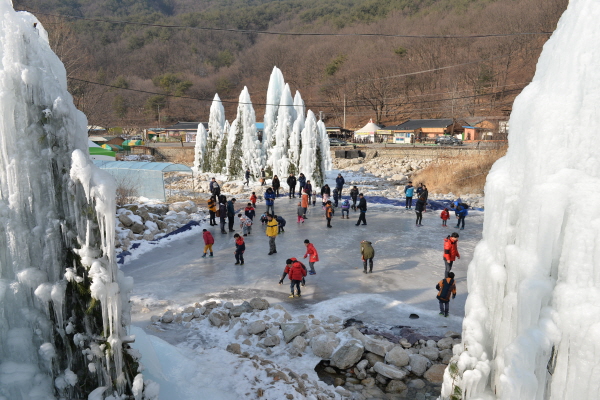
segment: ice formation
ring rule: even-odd
[[[203,167],[203,171],[208,171],[221,173],[225,162],[225,151],[226,147],[224,146],[225,134],[228,130],[226,126],[225,113],[223,105],[218,94],[215,94],[213,101],[210,108],[209,121],[209,136],[207,144],[207,149],[208,156],[206,160],[208,164]]]
[[[194,169],[198,172],[203,172],[207,171],[210,164],[210,162],[207,151],[207,143],[208,141],[207,132],[202,123],[201,122],[198,126],[196,138],[195,150]]]
[[[317,188],[315,181],[315,177],[319,178],[315,172],[318,166],[317,159],[317,141],[319,135],[316,118],[313,112],[309,109],[305,122],[305,126],[301,133],[302,145],[299,164],[299,171],[305,174],[306,179],[311,181],[313,188]]]
[[[281,96],[279,109],[278,113],[274,138],[273,142],[274,144],[270,151],[268,166],[271,168],[273,175],[278,175],[280,177],[287,177],[290,163],[288,156],[288,152],[290,136],[296,116],[296,112],[294,106],[289,85],[285,83]]]
[[[114,180],[91,163],[87,153],[87,121],[83,114],[76,109],[67,90],[66,72],[61,62],[50,49],[46,32],[33,15],[14,11],[10,0],[0,0],[0,197],[0,399],[85,398],[93,391],[110,393],[115,396],[130,395],[137,366],[126,350],[124,325],[129,323],[128,293],[133,283],[117,269],[114,257],[114,241],[115,223]]]
[[[469,292],[463,329],[463,343],[455,349],[454,368],[447,368],[442,393],[443,400],[449,398],[457,387],[463,391],[457,398],[474,399],[547,399],[574,400],[597,399],[600,391],[599,369],[600,335],[600,236],[596,214],[600,206],[600,160],[597,127],[600,120],[600,51],[596,48],[600,38],[600,2],[593,0],[571,0],[554,33],[545,45],[533,80],[516,99],[510,121],[509,149],[506,156],[496,163],[488,176],[486,187],[486,210],[483,238],[476,248],[468,273]]]
[[[320,153],[321,165],[321,171],[324,173],[332,169],[332,160],[331,156],[330,147],[329,137],[324,122],[320,119],[317,124],[318,129],[319,133],[318,142],[318,148]]]
[[[282,72],[275,66],[271,74],[267,92],[264,120],[264,127],[262,140],[263,150],[263,154],[268,155],[273,144],[273,138],[276,126],[279,105],[283,89],[285,84]]]
[[[239,97],[239,101],[236,118],[232,123],[228,136],[226,168],[229,176],[233,177],[242,178],[249,167],[252,175],[256,177],[260,176],[260,171],[264,163],[261,146],[257,134],[255,112],[252,105],[250,95],[247,87],[244,87]]]

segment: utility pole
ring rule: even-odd
[[[343,127],[345,130],[346,122],[346,95],[344,92],[343,114]]]
[[[157,104],[157,112],[158,116],[157,127],[161,128],[160,127],[160,106],[161,105]]]

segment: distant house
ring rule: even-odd
[[[117,136],[88,136],[88,139],[97,144],[100,145],[108,144],[113,145],[121,146],[125,139],[122,138]]]
[[[508,132],[508,122],[505,117],[470,117],[464,119],[469,125],[463,126],[464,130],[463,140],[467,141],[474,140],[506,140]]]
[[[467,124],[462,121],[462,123],[457,122],[452,119],[410,119],[400,124],[381,128],[377,133],[381,135],[387,134],[388,142],[401,143],[412,143],[433,140],[438,136],[450,134],[455,135],[462,135],[464,129],[462,126]]]
[[[188,142],[195,142],[197,133],[198,127],[201,122],[178,122],[175,124],[165,128],[165,132],[167,137],[171,137],[178,138],[183,141]],[[202,122],[204,128],[208,131],[208,122]]]
[[[330,138],[348,138],[352,136],[352,132],[351,130],[340,127],[326,127],[326,129],[327,133]]]

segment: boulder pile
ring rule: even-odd
[[[337,158],[333,159],[334,168],[344,170],[367,173],[371,174],[377,177],[383,178],[389,181],[398,181],[402,182],[407,181],[409,176],[416,171],[424,168],[434,161],[430,159],[411,159],[406,157],[401,159],[393,157],[378,157],[369,159],[367,158],[343,159]]]
[[[405,338],[388,334],[378,334],[366,329],[359,330],[356,326],[345,326],[341,318],[331,315],[321,319],[311,315],[302,315],[295,318],[280,305],[271,306],[266,299],[255,298],[237,305],[230,302],[223,303],[211,301],[184,308],[175,313],[169,310],[161,316],[153,316],[151,320],[157,324],[179,323],[189,328],[196,322],[207,321],[212,327],[233,333],[234,341],[228,344],[226,350],[242,357],[249,357],[257,353],[264,357],[285,354],[290,358],[301,357],[313,357],[316,370],[324,381],[333,384],[332,392],[345,398],[360,400],[373,398],[380,399],[424,398],[424,393],[439,391],[445,369],[452,356],[452,347],[460,343],[460,334],[451,332],[435,340],[412,334]],[[297,392],[301,387],[305,396],[309,394],[307,387],[318,388],[319,384],[304,376],[293,378],[291,371],[274,370],[270,372],[295,385]],[[336,397],[321,390],[313,394],[319,399]]]
[[[190,201],[167,204],[129,205],[117,209],[116,243],[116,247],[124,251],[128,250],[132,241],[139,240],[145,240],[150,241],[155,240],[179,228],[193,220],[200,221],[206,218],[207,210],[198,208],[194,202]]]

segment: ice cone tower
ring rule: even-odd
[[[597,214],[600,207],[600,154],[598,147],[600,136],[600,49],[600,2],[593,0],[571,0],[554,33],[545,45],[533,80],[515,101],[510,121],[509,147],[507,155],[496,163],[489,174],[485,189],[486,205],[483,239],[478,245],[468,272],[468,294],[463,331],[463,344],[454,349],[455,356],[446,372],[441,399],[527,399],[585,400],[598,398],[600,391],[598,375],[600,364],[600,227]]]

